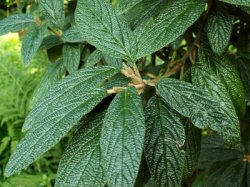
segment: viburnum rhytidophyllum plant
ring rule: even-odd
[[[23,126],[25,135],[10,158],[5,171],[6,177],[15,174],[28,166],[56,144],[73,129],[74,133],[61,159],[57,174],[55,186],[62,187],[100,187],[104,186],[115,187],[123,187],[144,186],[151,177],[149,185],[172,187],[191,184],[189,178],[197,167],[201,144],[201,137],[220,136],[230,151],[241,142],[240,128],[246,129],[245,123],[240,124],[239,120],[246,119],[246,109],[250,94],[249,56],[250,0],[132,0],[125,0],[109,2],[104,0],[86,0],[68,1],[65,5],[63,0],[38,0],[40,15],[22,14],[13,15],[0,21],[0,34],[16,31],[23,29],[27,30],[22,42],[22,55],[24,63],[28,64],[38,49],[46,50],[51,63],[33,99],[32,108]],[[242,175],[231,186],[241,186],[246,180],[245,169],[249,162],[248,150],[239,151],[239,156],[232,158],[237,168],[226,165],[227,173],[219,177],[209,176],[216,182],[207,184],[215,186],[221,184],[228,186],[224,181],[232,175],[231,170]]]

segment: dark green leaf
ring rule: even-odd
[[[235,187],[240,187],[244,176],[246,167],[246,163],[238,159],[236,159],[230,163],[230,165],[227,164],[222,167],[221,167],[211,174],[207,180],[206,187],[220,187],[224,186]]]
[[[184,145],[185,139],[185,130],[177,113],[168,106],[163,100],[156,96],[149,100],[145,113],[146,119],[146,127],[145,148],[144,150],[148,164],[150,172],[152,176],[153,180],[157,182],[158,186],[166,186],[177,187],[181,185],[182,174],[183,170],[184,162],[184,152],[180,148]]]
[[[248,101],[250,101],[250,67],[249,69],[243,61],[239,61],[239,63],[238,63],[241,79],[242,80],[245,90],[246,96]]]
[[[64,0],[39,0],[39,7],[42,13],[50,22],[53,26],[60,29],[63,27],[65,18],[64,11]]]
[[[220,134],[222,134],[229,143],[239,143],[239,132],[235,130],[235,126],[232,126],[231,121],[225,113],[221,110],[220,101],[210,95],[209,93],[198,88],[189,83],[170,78],[165,78],[160,80],[156,86],[159,93],[163,98],[171,107],[184,116],[190,118],[192,123],[199,128],[210,128]]]
[[[42,42],[40,46],[40,49],[48,49],[57,45],[61,44],[62,42],[60,38],[61,37],[59,37],[55,35],[50,35],[46,37],[45,37]]]
[[[216,135],[212,136],[204,137],[202,139],[200,158],[199,156],[199,168],[203,169],[211,167],[214,164],[218,162],[228,161],[233,160],[239,157],[243,154],[244,150],[242,146],[231,147],[224,143],[223,139],[220,137]]]
[[[60,61],[53,63],[48,66],[44,74],[33,95],[32,105],[35,106],[38,101],[39,103],[45,93],[47,93],[52,86],[54,84],[58,81],[62,79],[66,72],[65,68],[62,62],[62,60],[58,60]],[[23,126],[23,129],[24,131],[30,129],[27,127]]]
[[[149,19],[156,16],[169,5],[172,0],[145,0],[136,4],[136,5],[126,12],[126,15],[125,15],[130,25],[130,26],[133,30],[140,25]]]
[[[202,89],[208,92],[208,93],[219,101],[220,101],[220,108],[222,112],[223,110],[223,114],[227,116],[227,120],[230,121],[230,127],[226,127],[232,130],[234,134],[235,138],[236,136],[240,137],[240,130],[239,121],[235,110],[226,87],[225,86],[222,82],[218,81],[219,77],[214,73],[213,72],[211,68],[209,68],[209,61],[206,60],[208,59],[203,58],[199,59],[203,62],[195,64],[197,65],[192,67],[192,80],[193,84]]]
[[[73,136],[73,138],[67,147],[60,161],[59,167],[57,173],[56,186],[61,187],[77,187],[81,186],[98,187],[104,186],[105,180],[102,166],[101,165],[101,158],[100,139],[102,126],[102,122],[105,113],[104,112],[96,116],[92,116],[81,122],[80,127]]]
[[[35,25],[35,21],[33,16],[29,14],[16,14],[11,16],[10,16],[1,20],[0,21],[0,35],[2,35],[6,34],[10,32],[15,32],[19,30],[23,29],[30,26],[34,26]]]
[[[128,11],[129,9],[133,7],[137,4],[141,2],[143,0],[123,0],[119,2],[119,4],[118,9],[119,13],[123,13]]]
[[[120,73],[118,74],[117,74],[111,78],[111,79],[106,85],[107,89],[110,89],[114,87],[124,87],[128,86],[129,82],[131,82],[131,79],[125,76]]]
[[[185,158],[185,165],[183,174],[183,178],[187,179],[188,177],[192,176],[192,175],[194,171],[196,167],[197,169],[198,159],[200,154],[201,144],[201,130],[194,126],[188,120],[185,125],[186,137],[185,146],[184,144]]]
[[[107,65],[108,64],[109,65],[117,68],[120,69],[122,68],[122,62],[123,64],[122,59],[114,58],[106,54],[103,54],[104,59]]]
[[[41,44],[43,40],[44,34],[46,29],[46,25],[43,25],[39,27],[34,27],[28,32],[26,34],[22,41],[22,45],[21,52],[24,64],[28,65],[40,47]]]
[[[135,35],[137,36],[138,44],[138,50],[137,59],[148,55],[162,48],[167,45],[173,41],[191,26],[199,17],[204,10],[205,4],[204,0],[178,0],[159,14],[156,18],[149,21],[145,24],[139,27],[135,31]]]
[[[26,119],[24,126],[24,129],[31,128],[18,145],[15,151],[10,158],[5,171],[5,175],[9,176],[14,174],[25,168],[44,153],[56,144],[60,139],[64,137],[67,133],[80,119],[84,115],[91,111],[107,94],[105,87],[101,86],[101,83],[106,79],[117,73],[117,70],[108,66],[104,66],[98,67],[87,68],[80,70],[76,73],[69,76],[53,85],[49,92],[48,92],[32,110]]]
[[[144,116],[143,112],[142,103],[141,99],[134,87],[130,87],[124,90],[115,97],[111,103],[108,109],[104,119],[102,132],[101,139],[101,146],[103,159],[103,163],[107,177],[108,186],[113,187],[121,186],[132,187],[134,185],[139,168],[143,149],[145,126]]]
[[[250,14],[250,7],[244,6],[239,6],[240,8],[241,9],[248,14]]]
[[[243,115],[244,117],[246,107],[245,96],[245,92],[243,84],[240,78],[239,72],[238,71],[236,67],[236,63],[232,62],[226,55],[218,56],[205,49],[200,49],[199,52],[199,57],[200,61],[208,62],[206,63],[214,70],[215,74],[219,77],[216,82],[218,81],[225,85],[226,88],[232,101],[236,111],[240,119]]]
[[[232,25],[233,27],[232,20],[226,13],[219,9],[217,9],[209,16],[207,28],[207,33],[209,42],[212,49],[215,53],[220,54],[224,52],[229,42],[232,30]]]
[[[91,53],[88,57],[84,65],[84,66],[89,67],[89,66],[93,66],[99,62],[103,57],[102,53],[100,52],[102,51],[100,51],[96,49],[96,50]]]
[[[107,2],[102,0],[79,0],[77,6],[75,14],[76,22],[79,29],[81,35],[90,43],[106,54],[116,58],[121,58],[127,60],[131,62],[135,62],[136,50],[136,41],[134,37],[132,32],[125,21],[125,19],[118,15],[111,5]]]
[[[225,2],[231,4],[237,5],[250,6],[250,0],[221,0],[219,1]]]
[[[66,68],[70,74],[71,74],[77,71],[80,63],[81,52],[80,47],[78,44],[64,44],[63,49],[63,62]]]

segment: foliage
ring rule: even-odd
[[[241,133],[248,127],[250,67],[249,62],[250,0],[158,0],[131,0],[118,1],[89,0],[55,1],[42,0],[37,2],[31,2],[26,14],[14,14],[0,21],[1,34],[22,29],[25,33],[22,45],[22,60],[27,65],[39,50],[45,50],[51,63],[38,88],[32,103],[32,107],[21,129],[26,133],[10,157],[4,173],[6,177],[19,173],[51,149],[73,130],[74,134],[63,155],[59,165],[55,186],[127,186],[200,186],[240,186],[249,185],[249,180],[245,171],[250,162],[248,148],[247,133]],[[209,139],[210,143],[206,143],[205,139]],[[201,162],[205,160],[211,163]]]

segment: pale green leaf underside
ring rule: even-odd
[[[58,28],[62,28],[63,26],[65,17],[64,12],[64,0],[39,0],[39,7],[42,14],[49,20],[52,25]]]
[[[232,127],[231,121],[221,108],[220,103],[216,98],[212,97],[209,93],[198,88],[189,83],[170,78],[165,78],[160,80],[156,86],[159,93],[163,98],[171,107],[184,116],[190,118],[193,124],[199,128],[209,128],[219,133],[224,135],[228,142],[234,143],[239,141],[237,134],[235,138],[235,128],[229,128]]]
[[[140,97],[134,87],[130,87],[115,96],[108,109],[104,119],[102,132],[101,139],[101,146],[103,161],[103,163],[107,177],[107,182],[109,187],[133,187],[139,169],[143,148],[145,128],[144,116],[142,106],[142,102]]]
[[[221,130],[220,134],[224,136],[225,140],[228,140],[232,138],[228,137],[227,137],[230,132],[233,133],[229,136],[235,137],[233,139],[238,140],[240,139],[240,135],[239,122],[237,115],[226,88],[220,81],[218,81],[219,78],[215,75],[213,74],[211,68],[209,72],[209,68],[205,65],[199,64],[192,68],[192,80],[193,84],[200,88],[209,92],[211,96],[215,97],[219,102],[220,100],[220,107],[223,112],[227,117],[228,121],[230,121],[230,126],[225,127]],[[205,63],[207,62],[202,62]]]
[[[106,54],[107,54],[116,58],[121,58],[133,62],[135,61],[136,49],[136,43],[133,34],[125,20],[125,19],[118,15],[111,5],[107,2],[102,0],[79,0],[77,6],[75,14],[75,20],[78,27],[81,35],[90,43]]]
[[[203,0],[178,0],[170,6],[161,12],[156,18],[149,21],[145,24],[139,27],[135,31],[135,35],[137,36],[138,44],[138,48],[137,59],[148,55],[162,48],[167,45],[173,41],[190,27],[200,16],[203,11],[204,11],[205,3]]]
[[[232,22],[231,18],[220,10],[216,10],[209,16],[207,28],[207,33],[209,42],[212,49],[215,53],[219,54],[223,53],[229,42],[231,34],[232,28]]]
[[[30,129],[26,135],[21,141],[12,155],[8,163],[4,175],[9,176],[14,174],[25,168],[44,153],[56,144],[60,139],[64,137],[67,133],[80,119],[84,115],[91,111],[107,94],[105,87],[99,85],[106,79],[117,73],[113,67],[103,66],[102,67],[88,68],[81,70],[71,76],[66,77],[64,80],[57,82],[32,110],[26,119],[24,126],[24,129]]]
[[[237,5],[250,6],[250,0],[221,0],[219,1],[225,2],[231,4]]]
[[[71,74],[77,71],[80,63],[81,52],[80,47],[78,44],[65,44],[63,47],[63,62],[66,68],[70,74]]]
[[[1,20],[0,21],[0,35],[2,35],[6,34],[10,32],[15,32],[19,30],[23,29],[27,27],[35,25],[35,21],[33,16],[29,14],[15,14]]]
[[[184,145],[185,139],[185,132],[184,127],[181,122],[180,118],[177,113],[166,104],[162,99],[157,96],[155,96],[149,100],[149,101],[145,111],[146,121],[146,127],[145,148],[144,150],[152,178],[157,182],[158,186],[166,187],[165,186],[177,187],[181,185],[182,174],[184,163],[184,152],[180,148]]]
[[[43,26],[36,26],[31,29],[25,36],[22,41],[22,45],[21,50],[22,58],[25,65],[29,64],[32,59],[33,58],[40,47],[41,44],[43,40],[44,34],[46,30],[46,25],[41,25]]]
[[[59,167],[57,172],[56,185],[54,186],[63,187],[77,187],[81,186],[98,187],[104,187],[105,181],[103,170],[101,166],[101,158],[100,139],[102,126],[102,122],[105,113],[104,112],[96,116],[92,116],[81,122],[79,128],[73,136],[73,138],[67,147],[60,161]]]

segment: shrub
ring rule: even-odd
[[[240,134],[241,130],[247,132],[247,110],[249,110],[249,48],[249,13],[250,2],[233,0],[178,0],[174,1],[136,0],[112,1],[94,0],[62,1],[39,0],[39,14],[16,14],[0,21],[0,35],[23,29],[27,30],[22,42],[21,54],[24,63],[28,65],[36,52],[40,49],[46,50],[51,63],[39,87],[31,109],[22,128],[26,134],[10,158],[4,173],[7,177],[19,172],[28,166],[56,144],[72,130],[75,132],[60,161],[55,186],[65,187],[72,186],[143,186],[148,182],[157,186],[172,186],[191,185],[195,169],[199,173],[200,169],[210,169],[195,179],[194,184],[209,186],[240,186],[247,183],[249,176],[245,173],[249,162],[247,134]],[[200,165],[208,158],[209,164]],[[197,165],[201,149],[199,165]]]

